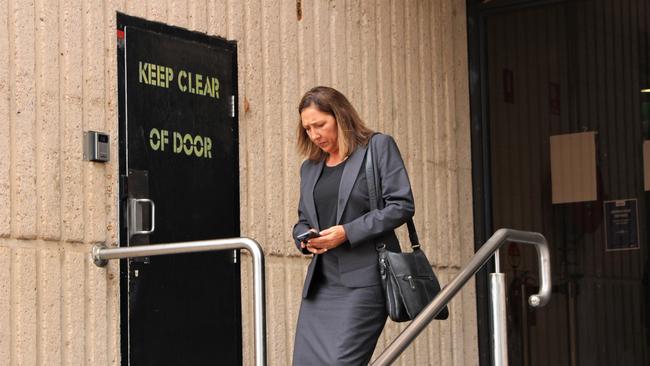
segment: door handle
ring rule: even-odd
[[[138,198],[130,198],[129,201],[129,232],[130,236],[137,235],[152,234],[155,230],[155,206],[154,202],[150,199]],[[151,226],[149,230],[145,230],[143,226],[143,220],[142,219],[138,220],[138,218],[143,216],[138,214],[138,208],[145,204],[149,204],[151,209]],[[144,212],[140,208],[140,213]]]

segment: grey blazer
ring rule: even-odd
[[[401,251],[394,230],[414,215],[414,203],[410,183],[400,152],[393,138],[387,135],[375,134],[371,140],[372,150],[375,157],[375,171],[378,176],[376,180],[384,202],[383,208],[370,212],[368,191],[364,164],[367,146],[359,147],[349,157],[343,171],[339,188],[336,223],[344,226],[348,241],[326,253],[338,257],[340,281],[347,287],[363,287],[377,285],[380,281],[375,241],[380,235],[388,249],[394,251]],[[315,185],[322,172],[324,161],[317,162],[306,160],[301,167],[300,200],[298,210],[299,221],[293,226],[293,235],[296,246],[303,254],[309,254],[307,250],[302,250],[296,236],[312,228],[319,231],[327,228],[319,228],[313,193]],[[302,294],[303,298],[308,296],[315,268],[319,255],[314,255],[309,265]]]

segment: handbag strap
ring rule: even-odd
[[[378,193],[376,177],[374,166],[375,164],[373,151],[372,136],[367,146],[365,170],[370,203],[370,211],[378,209],[380,197]],[[413,250],[416,250],[420,248],[420,244],[414,223],[412,218],[410,218],[406,221],[410,243]],[[377,245],[377,250],[381,250],[386,246],[382,243]]]

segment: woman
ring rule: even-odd
[[[369,362],[387,317],[379,273],[375,239],[380,236],[389,250],[399,251],[399,245],[393,230],[414,215],[414,203],[406,170],[397,146],[392,138],[386,135],[376,134],[366,127],[349,101],[335,89],[320,86],[312,89],[304,95],[299,105],[298,150],[307,157],[301,168],[300,199],[298,213],[299,218],[292,231],[297,248],[304,254],[313,254],[305,279],[294,347],[293,365],[364,365]],[[371,142],[375,156],[375,166],[380,178],[380,192],[385,204],[383,209],[370,212],[368,190],[364,167],[366,151]],[[317,232],[321,236],[301,242],[297,236],[309,231]]]

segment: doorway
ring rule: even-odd
[[[237,44],[221,39],[117,13],[119,111],[120,115],[120,246],[131,246],[236,237],[240,237],[237,102]],[[122,365],[192,365],[217,363],[235,365],[242,363],[239,252],[225,251],[128,259],[121,262],[121,341]]]
[[[480,176],[474,180],[479,187],[477,210],[479,230],[486,237],[501,227],[540,232],[548,239],[551,250],[553,281],[552,300],[546,307],[534,310],[527,306],[525,298],[538,290],[536,254],[524,245],[508,244],[500,251],[501,269],[507,276],[509,361],[514,365],[648,365],[650,323],[647,297],[648,293],[647,177],[644,181],[644,141],[650,139],[649,117],[650,95],[650,5],[645,0],[515,1],[498,1],[470,3],[470,30],[478,50],[471,62],[473,72],[480,76],[472,83],[473,126],[481,131],[473,135],[474,167]],[[490,361],[482,350],[482,364]],[[479,299],[479,308],[488,306]],[[479,284],[485,294],[485,283]]]

